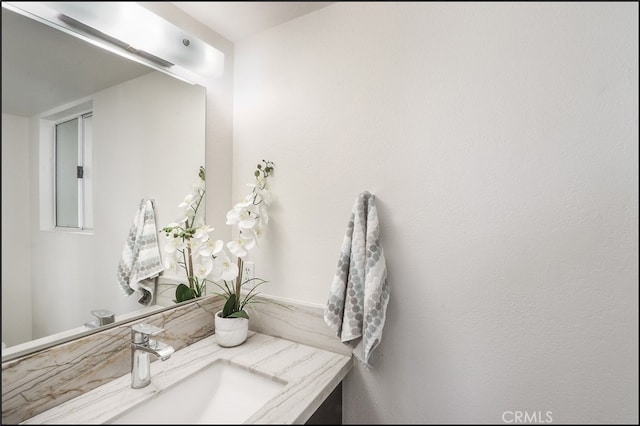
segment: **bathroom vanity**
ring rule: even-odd
[[[151,384],[141,389],[132,389],[130,373],[26,420],[23,424],[118,424],[132,424],[146,422],[156,424],[232,423],[299,424],[306,422],[352,368],[352,357],[259,333],[251,332],[247,342],[233,348],[218,347],[214,334],[176,352],[164,362],[156,361],[151,364]],[[189,406],[189,398],[196,400],[198,395],[205,396],[206,401]],[[227,382],[225,374],[232,375]]]
[[[352,367],[352,354],[323,322],[323,307],[296,302],[256,303],[256,319],[250,323],[250,336],[246,342],[234,348],[223,348],[217,345],[213,325],[213,314],[221,308],[224,300],[216,296],[183,303],[173,309],[157,313],[129,323],[116,325],[103,331],[4,362],[2,366],[2,424],[63,423],[135,423],[135,415],[141,414],[146,421],[157,424],[172,423],[167,415],[165,421],[152,422],[145,416],[154,401],[173,401],[161,409],[178,407],[195,394],[205,394],[214,403],[231,404],[228,400],[221,401],[215,393],[216,385],[224,382],[227,373],[239,375],[245,385],[240,396],[232,398],[236,402],[246,401],[239,408],[249,415],[239,423],[311,423],[323,412],[335,412],[334,408],[340,404],[340,384]],[[141,321],[164,329],[157,339],[172,346],[176,351],[166,361],[154,360],[151,365],[151,383],[142,389],[131,389],[131,327]],[[259,399],[253,411],[246,410],[249,398]],[[251,393],[259,387],[270,388],[268,395]],[[219,391],[230,394],[230,387],[223,384]],[[180,397],[170,396],[180,388],[188,389],[179,393]],[[195,405],[204,409],[207,401]],[[192,423],[186,420],[173,423]]]

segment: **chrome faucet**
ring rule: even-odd
[[[145,323],[139,323],[132,326],[131,335],[131,387],[135,389],[142,388],[150,384],[151,379],[150,366],[151,362],[150,358],[150,354],[157,356],[160,360],[164,361],[168,359],[174,351],[173,347],[164,343],[151,339],[150,336],[156,335],[165,330]]]

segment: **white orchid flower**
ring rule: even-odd
[[[251,231],[253,235],[253,238],[255,242],[255,246],[259,245],[258,244],[258,241],[262,236],[264,232],[264,227],[260,225],[257,224]]]
[[[237,224],[240,229],[250,229],[254,227],[256,223],[256,219],[255,216],[252,216],[250,211],[246,209],[242,209],[239,214],[239,218]]]
[[[227,213],[227,219],[226,224],[231,225],[236,225],[242,229],[249,229],[255,225],[255,218],[251,214],[251,210],[244,207],[240,207],[237,204],[234,208]]]
[[[231,261],[227,255],[226,251],[222,251],[220,255],[213,260],[214,268],[213,266],[212,277],[214,281],[227,280],[234,280],[238,276],[239,270],[237,264]]]
[[[255,239],[251,233],[245,232],[241,232],[239,236],[235,239],[227,243],[227,247],[232,254],[238,257],[243,257],[247,255],[249,250],[255,247],[256,243]]]
[[[198,254],[201,256],[205,256],[207,257],[211,256],[215,256],[223,249],[224,245],[223,240],[213,240],[209,239],[199,250]]]
[[[240,220],[242,215],[246,215],[246,213],[242,213],[248,211],[254,203],[254,194],[248,194],[227,213],[227,225],[234,225]]]
[[[178,207],[186,210],[187,209],[191,208],[194,201],[195,196],[193,193],[190,193],[184,198],[183,202],[178,205]]]
[[[242,240],[244,248],[247,250],[251,250],[252,249],[256,246],[257,242],[255,238],[255,233],[253,232],[253,228],[249,230],[240,230],[240,233],[239,238]]]
[[[234,208],[228,211],[226,217],[226,224],[229,225],[234,225],[238,222],[239,218],[239,211]]]
[[[212,272],[213,268],[213,260],[209,257],[201,257],[198,262],[194,264],[194,274],[197,278],[202,279],[206,279],[208,275]]]
[[[208,241],[209,239],[209,234],[214,231],[214,228],[209,226],[209,225],[202,223],[196,230],[193,237],[195,239],[197,239],[204,243]]]
[[[201,240],[195,239],[190,239],[186,241],[185,245],[186,247],[191,249],[191,251],[192,255],[196,254],[205,243],[204,244]]]
[[[232,254],[238,257],[243,257],[247,255],[248,253],[246,249],[244,247],[242,240],[238,239],[237,240],[233,240],[227,243],[227,247]]]

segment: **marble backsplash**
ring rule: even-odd
[[[213,318],[215,312],[221,309],[223,302],[219,297],[207,297],[188,304],[155,314],[143,319],[134,321],[6,362],[2,364],[2,424],[16,424],[130,372],[130,326],[136,323],[145,322],[165,329],[157,338],[179,350],[214,333]],[[342,343],[324,323],[322,306],[260,297],[264,303],[254,303],[255,312],[251,312],[250,330],[259,332],[346,355],[350,354],[350,349]]]
[[[250,329],[254,331],[289,340],[345,355],[351,355],[351,348],[343,344],[335,334],[325,323],[323,318],[324,312],[324,306],[270,297],[256,296],[254,300],[259,302],[251,305],[249,311],[251,316]]]

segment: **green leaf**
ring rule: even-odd
[[[187,300],[194,299],[196,296],[194,290],[190,288],[184,284],[179,284],[176,289],[176,302],[179,303]]]
[[[226,318],[230,316],[234,313],[235,302],[236,300],[236,296],[235,294],[231,294],[227,300],[223,308],[222,313],[222,318]]]
[[[195,297],[199,298],[203,296],[206,288],[206,279],[204,280],[200,283],[196,276],[195,281]]]
[[[249,317],[246,311],[244,310],[240,310],[242,311],[235,312],[230,315],[229,316],[229,317],[234,318],[244,318],[249,319]]]

